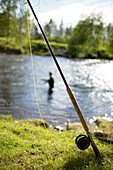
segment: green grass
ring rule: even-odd
[[[31,42],[33,54],[42,55],[50,55],[49,51],[48,50],[47,46],[44,40],[32,40]],[[62,55],[62,56],[66,55],[67,51],[67,44],[62,43],[50,42],[50,44],[56,56],[57,55]]]
[[[8,40],[6,38],[2,37],[0,37],[0,52],[2,53],[6,53],[10,54],[8,53],[21,54],[28,54],[30,53],[29,49],[30,47],[29,42],[27,42],[21,46],[21,48],[12,40],[8,42]],[[46,55],[50,55],[49,51],[48,50],[47,46],[44,40],[31,40],[32,50],[33,54],[36,55],[40,55],[44,56]],[[67,44],[63,43],[60,43],[50,42],[50,44],[52,48],[54,51],[55,55],[60,55],[62,56],[67,55]]]
[[[8,54],[12,53],[10,54],[20,54],[25,53],[25,50],[21,48],[15,43],[11,40],[6,40],[8,39],[4,37],[0,37],[0,53],[4,53]]]
[[[95,155],[91,147],[91,145],[87,150],[83,151],[78,149],[74,142],[75,138],[79,133],[71,130],[69,131],[65,131],[60,133],[55,131],[56,130],[51,130],[40,125],[44,124],[37,123],[42,121],[39,120],[13,120],[11,116],[1,116],[0,119],[0,169],[37,169],[41,170],[42,169],[46,170],[51,169],[60,169],[77,170],[81,169],[98,170],[109,169],[107,170],[113,169],[113,145],[108,144],[98,141],[96,138],[95,141],[100,151],[101,156],[98,159]]]

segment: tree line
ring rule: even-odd
[[[23,4],[21,0],[0,0],[0,37],[5,37],[7,38],[7,42],[9,42],[9,43],[13,41],[15,44],[20,46],[21,49],[22,44],[26,43],[27,38],[27,19],[26,21],[28,11],[25,11],[25,6],[23,6]]]
[[[67,55],[71,57],[79,57],[84,58],[82,57],[91,58],[107,58],[107,56],[111,57],[112,59],[113,49],[113,24],[108,24],[110,25],[105,26],[103,22],[102,15],[100,14],[91,14],[91,15],[83,19],[81,19],[75,27],[76,28],[68,27],[64,28],[63,21],[62,19],[61,22],[58,27],[55,22],[51,18],[48,23],[47,21],[43,27],[46,34],[49,40],[50,41],[60,43],[67,43],[68,45]],[[30,25],[30,28],[31,38],[35,40],[43,39],[38,28],[30,18],[30,14],[29,11],[25,10],[26,9],[23,1],[21,0],[0,0],[0,37],[6,37],[8,43],[12,42],[19,46],[20,48],[24,46],[28,41],[28,28],[27,21]]]
[[[30,15],[29,11],[26,11],[24,1],[20,0],[0,0],[0,37],[7,37],[7,38],[8,41],[12,40],[20,44],[25,43],[26,38],[27,39],[28,28],[27,21],[30,25],[30,29],[31,37],[35,39],[40,39],[42,38],[39,32],[38,28],[35,24],[33,20],[30,20]],[[54,36],[53,41],[56,36],[56,41],[58,41],[57,38],[59,37],[63,37],[64,35],[63,25],[63,21],[61,19],[61,25],[60,23],[59,29],[57,29],[57,25],[55,23],[51,18],[50,21],[44,25],[44,30],[49,39],[52,39]],[[70,28],[66,28],[65,36],[66,35],[71,35],[72,30],[71,26]]]
[[[77,25],[75,27],[72,33],[72,35],[69,41],[68,45],[68,49],[69,55],[70,53],[72,57],[77,57],[77,56],[81,57],[92,58],[104,58],[113,57],[113,24],[109,24],[108,26],[104,26],[103,20],[101,14],[91,14],[91,15],[84,19],[79,21]]]

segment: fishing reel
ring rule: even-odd
[[[88,148],[90,144],[90,138],[83,134],[81,134],[77,136],[75,140],[75,142],[77,146],[80,150],[84,150]]]

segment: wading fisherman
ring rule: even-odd
[[[54,78],[52,72],[49,72],[49,79],[48,80],[42,79],[43,81],[48,82],[49,86],[49,92],[51,93],[53,91],[54,85]]]
[[[47,81],[49,85],[49,91],[53,91],[52,90],[54,87],[54,78],[52,72],[49,72],[49,76],[50,76],[49,80],[47,80]]]

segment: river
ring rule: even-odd
[[[79,119],[69,98],[65,87],[60,75],[53,60],[50,56],[33,56],[33,66],[34,66],[32,70],[32,66],[31,57],[26,55],[0,55],[0,115],[4,114],[5,115],[12,114],[14,119],[40,118],[40,112],[44,120],[48,121],[51,125],[60,125],[64,126],[69,118],[72,122],[79,122]],[[81,109],[87,123],[92,123],[92,120],[96,117],[103,117],[113,119],[113,61],[101,60],[81,59],[83,60],[75,59],[70,59],[62,57],[56,57],[63,71],[65,77]],[[49,71],[53,72],[55,83],[54,91],[50,96],[48,93],[48,84],[43,82],[42,79],[49,79]],[[37,107],[35,91],[34,88],[33,70],[34,69],[35,81],[37,96],[38,103],[40,110]]]

